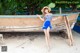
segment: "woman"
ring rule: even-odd
[[[42,28],[45,34],[45,36],[46,42],[48,47],[50,47],[50,34],[49,33],[50,29],[52,29],[51,21],[52,19],[52,14],[50,13],[51,9],[49,7],[45,6],[46,7],[43,7],[41,11],[42,11],[43,15],[43,18],[42,18],[38,15],[36,16],[38,16],[40,20],[44,21]]]

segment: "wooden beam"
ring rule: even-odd
[[[73,45],[73,41],[72,32],[70,26],[69,20],[67,16],[63,16],[66,27],[68,35],[69,40],[69,44],[70,46]]]

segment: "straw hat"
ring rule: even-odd
[[[51,8],[47,6],[46,6],[42,8],[41,12],[45,11],[44,10],[44,9],[48,9],[50,13],[51,9]]]

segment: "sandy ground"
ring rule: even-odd
[[[72,34],[73,32],[74,41],[74,45],[73,46],[69,46],[68,43],[67,39],[63,38],[60,36],[58,36],[62,34],[54,34],[56,33],[51,34],[51,49],[49,52],[46,46],[44,35],[43,33],[34,33],[36,34],[32,33],[27,34],[29,33],[24,34],[26,33],[14,34],[4,34],[4,43],[2,43],[1,39],[0,42],[0,53],[80,53],[80,34],[77,33],[73,31]],[[7,52],[1,52],[1,47],[3,46],[7,46]]]

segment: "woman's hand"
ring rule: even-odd
[[[44,19],[40,17],[42,16],[38,15],[37,15],[40,20],[44,21]]]
[[[40,15],[36,14],[38,15],[36,16],[40,18]]]

